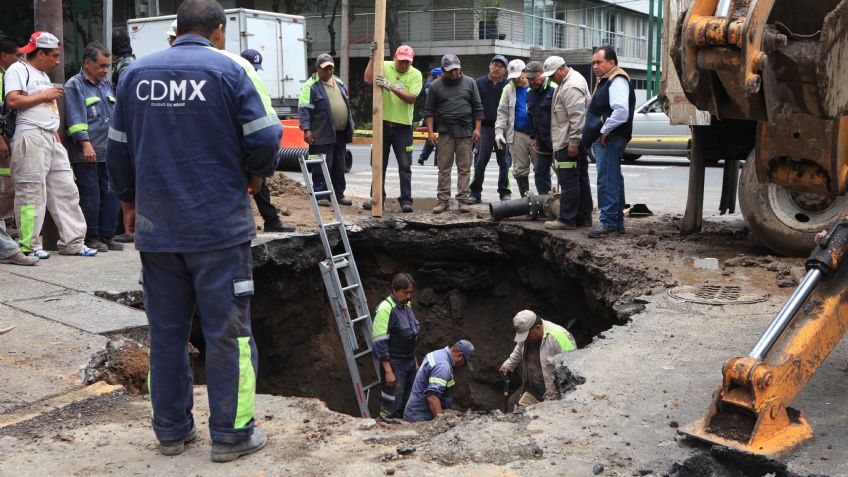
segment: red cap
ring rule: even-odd
[[[414,55],[413,48],[407,45],[402,45],[397,48],[395,55],[395,59],[402,61],[413,61]]]
[[[34,51],[35,49],[40,48],[54,49],[59,47],[60,43],[59,39],[55,36],[48,32],[40,31],[32,34],[27,44],[19,49],[20,53],[28,54]]]

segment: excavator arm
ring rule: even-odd
[[[772,457],[781,455],[813,436],[813,431],[801,412],[788,407],[837,344],[848,329],[848,263],[848,218],[843,217],[820,241],[806,262],[807,274],[748,356],[731,358],[723,364],[723,383],[715,393],[706,417],[684,428],[681,432],[695,438],[746,452]]]

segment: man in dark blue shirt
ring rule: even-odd
[[[476,151],[474,159],[474,178],[470,186],[469,204],[481,203],[484,177],[486,168],[494,148],[499,168],[498,191],[501,200],[507,200],[511,198],[510,193],[508,173],[510,165],[508,153],[504,150],[495,147],[495,126],[499,102],[504,88],[510,81],[506,78],[507,60],[501,55],[495,55],[489,65],[489,73],[475,79],[483,106],[483,116],[480,139],[476,146]]]
[[[553,96],[558,86],[542,75],[538,75],[528,79],[531,89],[527,95],[527,109],[530,116],[532,145],[536,155],[536,160],[534,164],[534,179],[538,195],[547,195],[551,188],[551,169],[553,157],[553,151],[551,137],[551,109]]]
[[[250,241],[256,233],[247,191],[259,191],[263,178],[274,174],[274,158],[283,131],[266,90],[253,67],[240,56],[224,51],[226,18],[222,7],[214,0],[184,0],[177,11],[178,35],[171,48],[145,56],[132,64],[121,76],[108,144],[107,165],[125,213],[125,229],[135,232],[136,249],[140,250],[146,310],[149,323],[150,361],[149,387],[153,411],[152,420],[162,455],[178,455],[197,434],[192,414],[193,394],[187,347],[194,314],[198,311],[206,346],[206,369],[213,462],[226,462],[261,449],[267,442],[264,431],[254,426],[254,405],[258,358],[250,320],[250,298],[254,293]]]

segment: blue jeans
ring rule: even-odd
[[[534,180],[538,195],[546,195],[551,189],[551,169],[554,156],[552,153],[545,154],[541,153],[537,153],[534,168]]]
[[[6,258],[11,256],[20,251],[18,245],[6,232],[5,221],[0,217],[0,259]]]
[[[97,238],[99,237],[110,238],[115,236],[117,223],[114,218],[120,213],[120,204],[117,195],[112,189],[105,162],[90,163],[86,162],[72,164],[80,199],[79,203],[85,219],[87,227],[86,236]]]
[[[624,217],[623,213],[625,201],[624,194],[624,183],[621,168],[621,157],[628,141],[623,137],[614,135],[607,137],[605,146],[601,145],[599,141],[595,141],[592,146],[596,161],[598,206],[600,213],[600,223],[603,228],[615,230],[624,230]]]
[[[409,398],[417,370],[415,359],[412,358],[407,360],[391,360],[390,364],[394,375],[396,379],[396,385],[392,388],[383,386],[381,392],[381,403],[380,416],[384,418],[402,418],[403,411]],[[381,365],[380,369],[381,381],[385,384],[385,373]]]
[[[194,425],[192,413],[193,401],[193,383],[187,347],[195,313],[199,314],[205,345],[207,388],[210,412],[209,425],[212,442],[232,444],[249,439],[253,431],[254,398],[258,363],[257,349],[252,334],[250,316],[250,298],[253,292],[251,247],[248,241],[240,245],[207,252],[183,253],[164,253],[141,252],[145,311],[149,320],[150,371],[148,383],[153,412],[152,423],[157,438],[164,442],[183,439]]]

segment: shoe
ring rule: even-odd
[[[616,229],[616,233],[620,235],[624,235],[625,233],[625,228],[623,227],[621,227]]]
[[[134,241],[134,235],[126,233],[124,233],[113,237],[114,242],[115,241],[121,243],[133,243]]]
[[[372,210],[372,203],[370,200],[363,203],[362,208],[365,210]]]
[[[83,246],[83,247],[80,251],[73,255],[84,257],[88,257],[95,256],[98,252],[98,250],[96,249],[85,246]]]
[[[294,226],[284,224],[281,220],[277,219],[277,220],[270,222],[265,222],[263,229],[266,232],[293,232],[296,230]]]
[[[552,221],[546,221],[544,224],[544,228],[548,230],[576,230],[576,225],[566,223],[559,220],[554,220]]]
[[[425,166],[425,159],[421,158],[420,157],[417,161],[419,165],[423,166],[424,164]]]
[[[341,205],[348,206],[352,205],[352,200],[349,199],[344,197],[342,197],[337,199],[338,204]]]
[[[579,228],[583,228],[592,227],[593,225],[592,218],[585,220],[579,220],[579,218],[576,222],[577,227]]]
[[[165,442],[160,441],[159,448],[161,454],[168,456],[175,456],[183,453],[185,449],[185,444],[193,441],[196,437],[196,427],[193,425],[190,431],[183,439]]]
[[[100,241],[106,245],[109,251],[123,251],[123,244],[116,242],[113,238],[109,238],[101,237]]]
[[[262,429],[255,427],[250,438],[242,442],[235,444],[227,444],[213,443],[211,454],[211,460],[218,463],[225,462],[229,462],[239,457],[251,454],[260,450],[267,444],[267,437]]]
[[[508,201],[512,199],[511,194],[508,193],[501,196],[500,195],[500,200],[503,201]]]
[[[40,260],[44,260],[49,259],[51,255],[50,252],[48,252],[42,249],[38,249],[28,252],[24,252],[25,255],[30,256],[30,255],[35,257]]]
[[[317,202],[318,205],[324,207],[329,207],[331,204],[329,200],[327,199],[319,199]]]
[[[465,213],[471,212],[471,208],[468,203],[464,202],[460,202],[458,206],[459,211]]]
[[[618,229],[613,229],[602,227],[598,227],[586,233],[589,238],[604,238],[613,233],[618,233]]]
[[[480,204],[482,199],[474,196],[470,196],[467,200],[466,203],[469,204]]]
[[[439,214],[444,212],[448,210],[448,204],[444,203],[439,203],[432,209],[432,213],[435,214]]]
[[[402,204],[401,207],[403,213],[411,213],[414,211],[413,207],[409,204]]]
[[[86,238],[84,241],[85,246],[90,248],[95,249],[99,252],[107,252],[109,249],[107,245],[98,239],[94,238]]]
[[[32,256],[28,256],[19,251],[12,255],[8,257],[0,259],[0,264],[9,264],[25,266],[31,266],[38,265],[39,261],[38,257]]]

